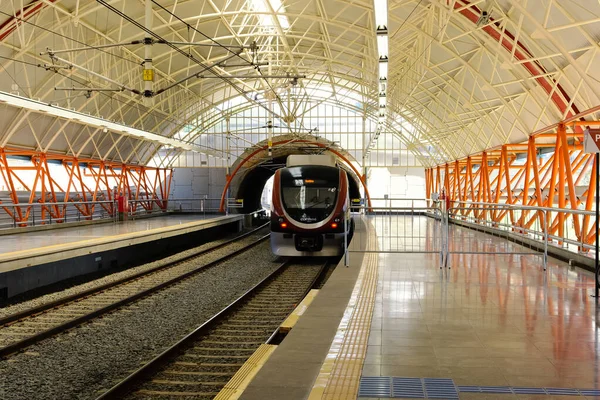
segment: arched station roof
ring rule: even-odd
[[[379,82],[375,6],[380,0],[151,0],[149,15],[145,0],[47,0],[19,1],[1,1],[0,5],[0,145],[124,163],[147,164],[162,151],[197,152],[225,159],[223,150],[206,144],[201,138],[208,128],[245,108],[264,109],[259,118],[279,122],[281,134],[308,135],[313,127],[303,125],[303,116],[319,104],[326,103],[364,115],[368,120],[377,120]],[[600,34],[600,5],[597,1],[571,0],[472,0],[388,0],[387,21],[389,45],[385,131],[394,136],[424,166],[436,165],[508,143],[522,142],[534,131],[599,105],[600,82],[597,38]],[[143,62],[150,54],[154,70],[151,98],[144,97]],[[243,142],[247,147],[265,138],[247,136]],[[153,38],[153,45],[143,45],[144,38]],[[82,114],[75,120],[67,109]]]

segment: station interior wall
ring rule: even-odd
[[[169,198],[174,199],[198,199],[207,197],[211,199],[220,199],[226,183],[226,168],[174,168],[173,172],[173,176]]]
[[[386,194],[391,198],[425,198],[425,181],[423,168],[387,168],[369,168],[369,187],[372,198],[383,198]],[[226,168],[204,168],[174,168],[169,199],[198,199],[207,197],[211,199],[220,199],[224,187],[226,183]]]

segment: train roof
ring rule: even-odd
[[[286,163],[286,167],[303,166],[314,165],[336,167],[336,159],[334,155],[328,154],[321,154],[319,155],[289,155]]]

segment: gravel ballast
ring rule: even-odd
[[[264,242],[245,253],[152,296],[83,326],[30,347],[25,353],[15,355],[6,360],[0,361],[0,399],[93,399],[129,373],[204,322],[277,268],[279,264],[269,250],[269,242]]]
[[[32,308],[56,301],[69,296],[78,294],[87,290],[93,289],[134,275],[141,272],[147,271],[160,266],[169,264],[188,257],[232,239],[240,234],[236,233],[224,237],[219,239],[158,260],[121,271],[84,283],[73,286],[29,300],[0,308],[0,318],[28,310]],[[267,230],[261,230],[262,234],[267,234]],[[257,238],[260,235],[250,235]]]

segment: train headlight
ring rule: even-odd
[[[287,223],[285,222],[281,222],[280,225],[281,228],[287,228]]]
[[[278,219],[278,223],[279,221],[280,223],[284,221],[285,220],[281,217],[279,217]]]
[[[336,222],[340,222],[340,218],[335,218],[334,221]]]
[[[331,229],[332,228],[334,229],[338,227],[338,224],[335,222],[334,221],[331,225]]]

